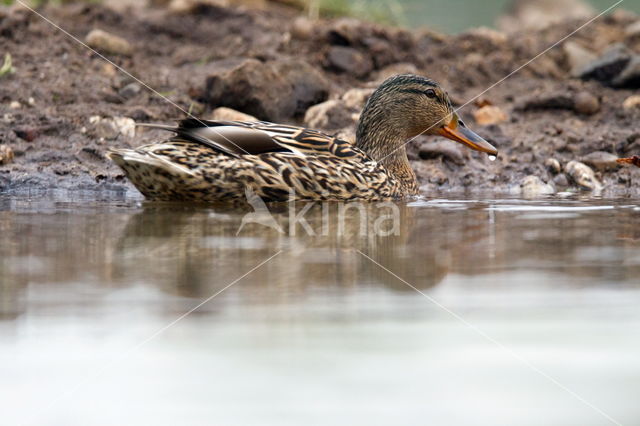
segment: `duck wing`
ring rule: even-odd
[[[272,152],[287,152],[303,156],[314,155],[331,155],[342,158],[350,158],[365,161],[369,160],[368,156],[347,141],[307,128],[260,121],[251,122],[247,121],[216,121],[191,119],[181,120],[177,126],[172,126],[152,124],[140,124],[141,126],[161,129],[174,132],[178,138],[205,145],[219,152],[236,157],[244,155],[255,155]]]

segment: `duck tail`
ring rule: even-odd
[[[192,182],[196,176],[195,172],[181,165],[172,162],[167,159],[147,151],[124,149],[112,149],[107,152],[106,156],[122,169],[126,176],[141,193],[149,198],[162,199],[164,195],[168,195],[174,192],[180,192],[181,186],[188,182]]]

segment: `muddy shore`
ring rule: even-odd
[[[407,30],[347,19],[309,21],[296,10],[273,3],[265,9],[207,6],[178,11],[160,7],[116,11],[102,5],[76,4],[62,8],[46,7],[37,11],[139,78],[150,90],[35,14],[19,6],[0,6],[0,54],[10,53],[13,70],[0,77],[0,192],[55,188],[91,190],[134,191],[119,169],[103,156],[109,147],[133,147],[166,138],[162,132],[133,127],[134,122],[168,122],[185,117],[185,110],[203,119],[244,113],[260,119],[307,125],[352,139],[360,108],[373,88],[388,75],[412,71],[434,79],[447,88],[456,106],[462,106],[583,24],[585,20],[568,20],[542,29],[505,33],[487,29],[474,29],[458,35],[445,35],[426,30]],[[640,168],[617,164],[614,159],[640,154],[640,18],[621,10],[593,22],[459,110],[467,124],[501,150],[497,161],[436,137],[420,137],[410,144],[409,154],[425,195],[454,191],[508,193],[534,196],[568,191],[614,196],[639,196]]]

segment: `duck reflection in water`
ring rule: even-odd
[[[357,252],[368,255],[420,289],[430,288],[441,281],[448,272],[450,242],[428,237],[429,229],[441,229],[446,219],[439,215],[417,222],[414,209],[404,203],[374,203],[310,202],[270,203],[265,206],[267,212],[241,205],[202,206],[167,203],[147,202],[141,212],[131,217],[118,242],[117,275],[122,278],[139,273],[141,264],[165,291],[191,297],[206,297],[280,250],[281,254],[258,271],[243,279],[243,288],[270,294],[277,298],[305,292],[309,288],[353,287],[359,285],[386,285],[398,290],[412,290]],[[429,244],[411,243],[416,238]],[[260,220],[251,220],[252,216],[260,213]]]

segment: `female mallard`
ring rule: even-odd
[[[374,200],[405,197],[418,194],[417,180],[406,155],[405,142],[418,134],[439,134],[476,150],[496,155],[498,150],[466,127],[455,112],[445,91],[435,81],[415,75],[398,75],[388,79],[371,95],[360,117],[355,146],[343,140],[306,128],[262,122],[247,122],[184,120],[177,126],[147,125],[175,132],[177,136],[162,143],[146,145],[133,150],[123,149],[109,151],[108,155],[147,198],[163,200],[227,201],[244,199],[246,193],[253,193],[268,201],[282,201],[293,199],[351,200],[356,199]]]

